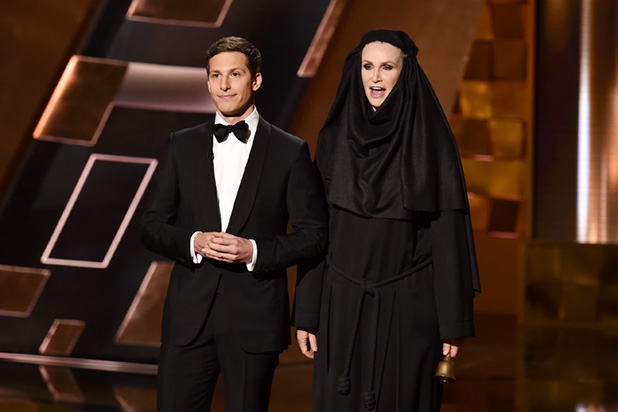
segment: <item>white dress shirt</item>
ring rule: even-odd
[[[219,143],[213,135],[213,148],[212,146],[214,173],[221,220],[221,229],[224,233],[228,226],[236,197],[252,147],[259,120],[257,108],[244,120],[249,127],[249,136],[246,143],[241,142],[231,133],[225,141]],[[193,234],[190,241],[191,255],[194,263],[199,264],[202,260],[202,255],[196,254],[194,248],[194,240],[199,231]],[[253,245],[253,259],[246,265],[249,271],[253,270],[257,257],[257,246],[255,240],[249,239]],[[213,124],[219,124],[230,125],[217,112]]]

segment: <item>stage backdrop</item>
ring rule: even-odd
[[[26,147],[0,209],[0,357],[42,362],[42,358],[76,364],[154,372],[159,343],[161,310],[172,264],[145,250],[139,242],[138,231],[146,190],[171,131],[201,123],[215,111],[207,92],[203,52],[216,38],[232,34],[247,37],[264,53],[264,83],[256,101],[260,112],[268,120],[299,135],[313,146],[320,126],[333,99],[345,56],[368,29],[384,27],[406,30],[422,49],[419,58],[451,120],[462,152],[469,186],[485,293],[476,307],[515,313],[514,276],[486,269],[503,262],[527,235],[526,198],[528,154],[524,149],[530,125],[530,31],[525,30],[531,8],[526,0],[462,0],[376,0],[264,1],[236,0],[190,1],[138,0],[90,1],[91,7],[77,14],[78,2],[56,12],[57,18],[74,18],[73,38],[63,45],[67,51],[53,80],[27,137]],[[36,21],[44,28],[61,26],[60,20],[51,22],[44,6]],[[301,357],[295,350],[284,353],[283,362]],[[11,5],[23,14],[32,11],[17,3]]]

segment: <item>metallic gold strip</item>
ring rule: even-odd
[[[313,77],[319,66],[336,28],[338,22],[346,4],[346,0],[331,0],[319,26],[297,73],[298,77]]]
[[[616,29],[616,18],[608,18],[607,13],[609,2],[585,0],[582,4],[580,32],[581,39],[579,93],[577,193],[577,241],[583,243],[614,243],[618,241],[618,218],[614,212],[618,204],[618,145],[618,117],[616,113],[618,98],[618,53],[612,45],[607,42],[607,35],[615,39]]]
[[[151,364],[98,360],[94,359],[74,358],[59,357],[0,352],[0,360],[29,364],[57,366],[63,366],[71,368],[77,368],[91,370],[97,370],[113,372],[140,373],[138,374],[156,375],[157,371],[157,365]]]

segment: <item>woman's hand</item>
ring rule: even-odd
[[[312,329],[297,329],[296,335],[298,344],[302,354],[313,360],[315,352],[317,352],[318,348],[317,344],[316,331]]]
[[[459,348],[463,342],[463,339],[445,339],[443,342],[443,355],[445,356],[450,353],[451,358],[455,358],[457,356]]]

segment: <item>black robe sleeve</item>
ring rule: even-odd
[[[458,211],[443,211],[436,220],[432,221],[431,232],[431,238],[434,273],[434,282],[436,306],[438,314],[441,339],[474,337],[473,310],[473,300],[475,293],[474,277],[476,268],[476,262],[472,262],[470,252],[472,245],[466,225],[466,215]]]

